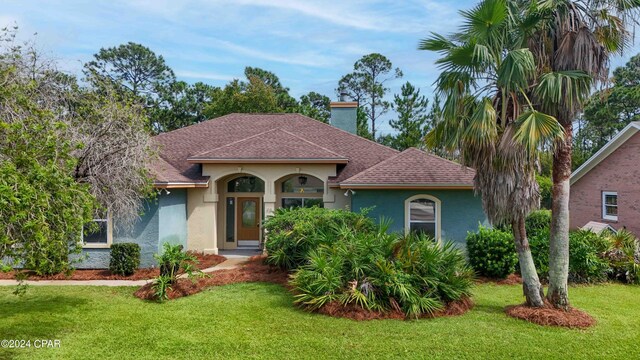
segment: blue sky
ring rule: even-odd
[[[277,74],[295,97],[314,90],[336,99],[334,90],[340,77],[352,70],[353,63],[363,55],[374,52],[382,53],[404,71],[404,79],[389,82],[392,92],[397,92],[403,82],[410,81],[430,97],[433,82],[438,74],[434,54],[416,50],[418,42],[432,31],[446,33],[453,32],[460,21],[458,10],[471,7],[476,1],[413,0],[401,1],[352,0],[334,1],[247,0],[204,0],[178,1],[174,0],[84,1],[69,0],[27,1],[4,0],[0,22],[1,26],[16,24],[20,27],[20,36],[26,38],[37,32],[38,46],[59,60],[61,69],[79,75],[82,64],[102,47],[110,47],[131,41],[143,44],[164,57],[179,79],[189,82],[201,81],[220,87],[233,78],[242,78],[244,66],[262,67]],[[621,65],[640,50],[638,44],[623,57],[615,59],[613,65]],[[388,124],[380,126],[381,133],[391,132]]]

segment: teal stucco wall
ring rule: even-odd
[[[187,207],[186,209],[187,194],[186,189],[172,189],[169,195],[161,195],[159,198],[159,227],[158,252],[162,251],[162,247],[165,242],[173,244],[181,244],[186,250],[187,246]]]
[[[378,220],[382,217],[392,220],[391,231],[404,232],[405,216],[405,200],[416,195],[430,195],[437,198],[441,201],[441,237],[443,241],[453,241],[459,248],[464,248],[467,231],[475,231],[480,223],[487,225],[486,216],[482,208],[481,198],[474,196],[472,190],[357,190],[352,196],[352,209],[357,212],[364,208],[374,207],[367,216]]]
[[[169,242],[175,244],[181,244],[186,247],[187,231],[186,204],[187,198],[185,189],[172,189],[169,194],[162,192],[156,199],[145,202],[142,210],[143,214],[131,230],[114,231],[113,243],[133,242],[139,244],[141,248],[141,268],[158,266],[153,255],[161,251],[163,242]],[[76,268],[106,269],[109,265],[110,257],[110,249],[83,249],[82,255],[85,259],[81,263],[76,264]]]
[[[347,107],[343,108],[335,107],[331,108],[331,115],[330,124],[335,127],[349,132],[353,134],[357,134],[357,107]]]

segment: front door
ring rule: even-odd
[[[260,222],[261,216],[260,212],[261,208],[260,203],[260,198],[248,197],[239,197],[237,200],[237,217],[236,215],[237,223],[237,240],[260,240]]]

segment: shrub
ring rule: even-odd
[[[169,275],[160,275],[153,284],[154,294],[155,298],[159,301],[162,302],[168,299],[168,291],[172,289],[172,285],[173,281]]]
[[[111,246],[110,260],[109,269],[111,273],[124,276],[130,276],[137,270],[140,264],[140,252],[141,250],[139,245],[135,243],[118,243]]]
[[[605,258],[610,262],[610,272],[611,278],[628,283],[640,284],[640,240],[630,232],[625,229],[621,229],[615,234],[608,234],[607,239],[609,240],[610,248],[605,254]]]
[[[552,204],[552,179],[549,177],[540,175],[536,175],[536,180],[538,183],[540,191],[540,204],[541,208],[546,209],[550,209]]]
[[[573,283],[596,283],[606,280],[609,267],[608,261],[603,256],[609,245],[605,237],[586,230],[576,230],[569,233],[569,281]],[[539,276],[544,279],[548,279],[549,267],[549,242],[550,234],[548,229],[544,229],[533,237],[530,238],[530,246],[534,260]]]
[[[154,255],[160,267],[160,276],[167,276],[171,279],[170,282],[174,283],[177,277],[180,272],[186,273],[190,278],[195,274],[200,272],[195,265],[198,263],[197,258],[193,255],[183,251],[183,246],[179,244],[173,245],[169,243],[163,243],[163,253]]]
[[[413,235],[402,237],[396,234],[387,234],[384,229],[373,232],[359,232],[344,226],[339,229],[340,241],[311,250],[308,255],[308,262],[294,273],[290,282],[295,293],[295,303],[309,310],[318,309],[331,302],[338,302],[344,306],[356,306],[368,310],[379,311],[402,310],[407,317],[417,317],[440,310],[448,303],[470,296],[470,291],[473,281],[473,271],[466,263],[463,254],[449,243],[441,246],[425,235]]]
[[[486,228],[480,225],[478,232],[474,233],[469,232],[466,238],[467,248],[467,253],[470,264],[479,275],[486,276],[492,278],[504,278],[515,271],[518,260],[514,243],[513,235],[511,233],[497,229]]]
[[[549,267],[549,246],[550,232],[549,228],[544,228],[533,234],[528,239],[531,252],[534,263],[538,274],[541,279],[548,279]]]
[[[525,222],[525,226],[527,234],[529,238],[537,236],[538,233],[548,231],[550,227],[551,221],[551,210],[538,210],[530,213],[527,217]]]
[[[609,264],[607,260],[603,258],[604,253],[609,249],[609,243],[607,238],[587,230],[578,230],[570,232],[570,240],[569,245],[570,249],[569,270],[569,281],[576,283],[594,283],[606,281],[609,268]]]
[[[160,267],[160,275],[155,280],[153,284],[156,299],[161,302],[168,299],[167,291],[172,289],[172,285],[176,283],[179,274],[182,273],[186,274],[188,278],[193,280],[197,277],[207,276],[195,266],[198,264],[197,258],[193,255],[183,251],[183,246],[179,244],[173,245],[169,243],[163,243],[163,253],[154,255]]]
[[[267,233],[266,249],[268,254],[267,262],[282,268],[290,270],[297,268],[306,262],[309,252],[321,245],[330,245],[338,238],[337,229],[347,228],[357,232],[371,233],[376,227],[373,221],[366,216],[366,212],[358,213],[342,210],[336,210],[313,207],[311,208],[277,209],[274,214],[265,221],[264,227]]]

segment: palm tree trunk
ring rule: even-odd
[[[569,253],[569,208],[570,186],[572,143],[572,121],[564,121],[563,126],[565,130],[565,139],[558,144],[553,159],[553,171],[552,176],[553,180],[552,195],[552,217],[550,231],[549,278],[548,299],[554,307],[567,310],[569,306],[568,289]]]
[[[534,307],[541,307],[544,305],[543,301],[544,295],[542,287],[535,267],[526,233],[525,225],[525,221],[522,217],[521,219],[514,221],[512,225],[515,244],[519,259],[520,271],[523,281],[523,293],[525,297],[527,306]]]

